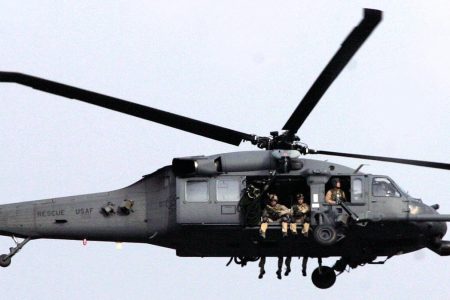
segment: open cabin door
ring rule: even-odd
[[[177,178],[176,182],[177,196],[177,224],[240,224],[239,207],[239,202],[245,187],[245,176],[239,176],[223,175],[216,177],[205,177]]]

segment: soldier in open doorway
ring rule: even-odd
[[[269,223],[280,220],[281,221],[282,233],[283,237],[287,236],[288,227],[288,223],[290,211],[287,207],[283,205],[278,203],[278,198],[276,194],[269,194],[269,202],[264,209],[262,215],[260,229],[260,235],[262,238],[266,238],[266,233]]]
[[[338,205],[342,203],[347,201],[344,191],[341,188],[341,183],[339,178],[334,178],[331,180],[332,186],[332,188],[327,192],[325,196],[325,200],[328,204],[333,205]],[[335,220],[337,224],[344,225],[345,227],[348,223],[349,215],[346,213],[340,213],[335,216],[336,220]]]
[[[335,205],[340,203],[341,202],[346,202],[346,197],[344,192],[341,188],[341,183],[339,178],[333,178],[331,182],[332,186],[332,188],[327,192],[325,196],[325,200],[328,204]]]
[[[302,234],[307,238],[310,226],[309,219],[310,207],[305,201],[303,194],[300,193],[296,195],[297,203],[291,207],[291,216],[290,229],[293,235],[297,235],[297,224],[300,224],[302,227]]]

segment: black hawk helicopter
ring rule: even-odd
[[[271,132],[269,138],[237,131],[116,98],[24,74],[0,71],[0,81],[17,83],[60,96],[82,101],[237,146],[245,140],[263,150],[175,158],[170,166],[164,167],[125,188],[107,192],[0,205],[0,234],[13,237],[16,246],[10,248],[9,254],[0,255],[0,266],[9,267],[12,258],[30,240],[41,238],[145,243],[174,249],[179,257],[230,257],[243,266],[248,262],[267,257],[310,257],[319,259],[319,266],[312,274],[313,283],[320,288],[330,288],[334,283],[337,275],[349,267],[353,268],[366,264],[383,264],[376,258],[393,256],[427,248],[442,256],[450,255],[450,241],[443,240],[450,216],[438,214],[438,204],[429,206],[407,194],[390,177],[362,173],[360,168],[355,169],[325,161],[306,159],[301,155],[320,154],[390,162],[450,170],[450,164],[443,163],[309,149],[306,144],[301,143],[296,133],[329,87],[382,19],[382,11],[365,8],[363,20],[351,32],[304,97],[283,128],[283,133]],[[311,207],[309,214],[312,234],[307,237],[302,235],[283,238],[278,224],[270,224],[265,240],[258,236],[261,215],[268,193],[275,193],[284,205],[291,207],[295,193],[303,193]],[[325,201],[325,193],[338,178],[347,196],[345,200],[330,204]],[[334,256],[339,258],[332,267],[323,266],[321,258]]]

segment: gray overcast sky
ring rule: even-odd
[[[111,95],[245,132],[263,135],[281,128],[307,90],[350,31],[362,19],[362,7],[378,8],[385,12],[383,21],[327,92],[300,130],[299,135],[311,148],[435,161],[449,162],[450,144],[450,84],[450,4],[444,1],[359,1],[107,1],[0,1],[0,69],[27,73]],[[325,291],[315,289],[310,279],[300,277],[300,261],[293,260],[293,275],[280,281],[275,278],[276,259],[268,260],[266,278],[257,280],[257,265],[224,267],[227,259],[198,259],[178,258],[173,251],[146,245],[125,244],[121,252],[111,243],[89,243],[85,248],[80,241],[37,240],[27,245],[8,268],[0,270],[3,299],[145,299],[206,299],[255,298],[271,297],[373,299],[392,297],[398,299],[444,299],[449,293],[450,258],[441,258],[427,250],[393,258],[384,266],[366,266],[341,275],[333,288]],[[13,84],[1,84],[0,143],[2,149],[0,156],[2,203],[106,191],[125,186],[169,163],[173,157],[236,151],[235,147],[75,101],[68,100]],[[352,167],[368,163],[363,172],[389,175],[413,195],[421,198],[429,204],[440,203],[442,213],[450,213],[450,173],[446,171],[352,159],[322,157]],[[0,241],[1,252],[6,252],[13,242],[5,236]],[[254,149],[247,142],[239,150]],[[335,260],[326,259],[330,266]]]

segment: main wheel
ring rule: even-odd
[[[315,239],[318,243],[322,245],[327,246],[334,244],[337,240],[337,234],[336,230],[333,226],[329,225],[318,225],[314,230],[313,235]]]
[[[329,267],[325,266],[320,267],[316,268],[312,274],[311,278],[314,285],[319,288],[322,289],[326,289],[332,287],[336,280],[336,275],[333,269]]]
[[[11,263],[11,258],[7,256],[9,255],[4,254],[2,255],[0,255],[0,266],[3,267],[8,267]]]

